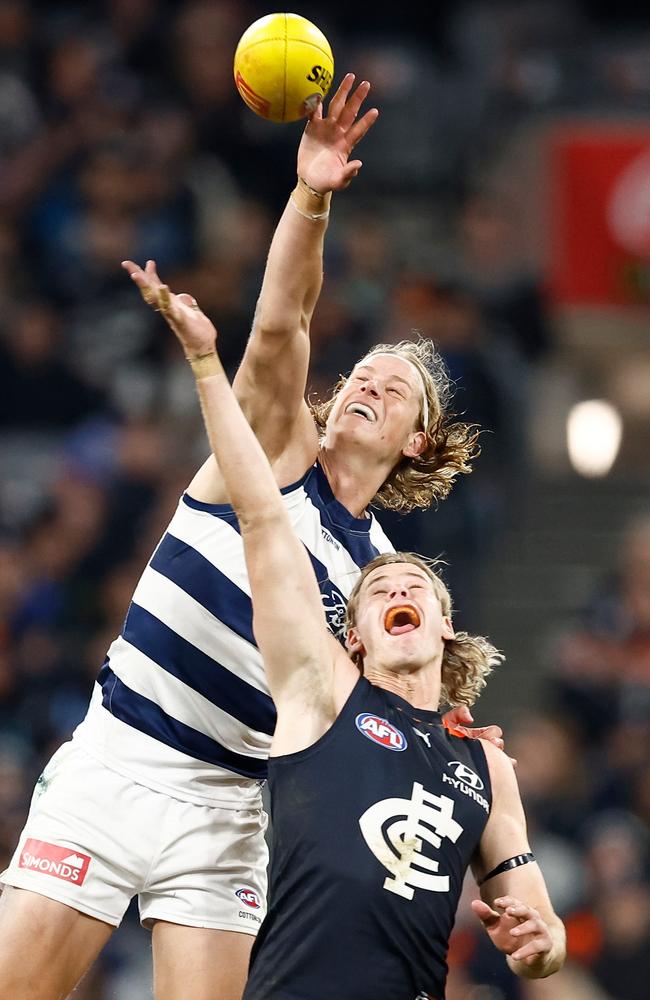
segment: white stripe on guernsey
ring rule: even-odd
[[[258,649],[227,626],[173,582],[149,566],[142,575],[133,596],[133,602],[143,608],[192,645],[258,690],[268,695],[269,691]]]
[[[121,637],[114,642],[109,651],[109,663],[115,674],[132,690],[155,703],[169,716],[217,741],[231,751],[262,759],[268,756],[270,740],[268,735],[251,730],[176,677],[163,670],[151,659]]]
[[[250,597],[250,585],[245,563],[242,541],[238,531],[223,519],[210,513],[190,507],[182,500],[166,532],[189,545],[226,576],[244,593]]]
[[[370,530],[370,539],[373,545],[378,549],[380,553],[391,552],[395,551],[394,547],[386,535],[381,525],[374,516]]]

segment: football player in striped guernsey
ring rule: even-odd
[[[8,887],[0,900],[0,982],[12,1000],[48,1000],[68,995],[119,923],[131,899],[137,894],[143,923],[152,929],[155,1000],[237,1000],[242,992],[250,949],[265,909],[266,875],[265,818],[260,797],[276,715],[252,629],[252,608],[240,530],[214,457],[210,457],[191,482],[136,588],[121,634],[110,647],[99,675],[86,718],[46,767],[13,859],[2,879]],[[298,153],[298,181],[274,235],[250,339],[234,385],[237,397],[268,458],[294,528],[308,551],[332,632],[342,632],[347,599],[364,564],[392,546],[367,508],[371,501],[402,511],[426,507],[447,494],[457,475],[468,471],[477,449],[475,429],[448,418],[449,386],[430,343],[382,346],[363,358],[327,404],[312,413],[304,398],[309,357],[309,324],[322,282],[322,252],[331,192],[346,187],[362,165],[349,155],[377,117],[374,109],[358,117],[369,87],[347,75],[324,116],[320,107],[307,125]],[[186,296],[174,299],[176,321],[185,324],[197,377],[214,342],[214,329]],[[128,261],[124,265],[147,301],[170,317],[169,302],[152,261],[143,269]]]

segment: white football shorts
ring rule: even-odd
[[[132,897],[138,896],[141,923],[149,927],[158,919],[183,925],[256,934],[265,913],[268,854],[264,836],[267,820],[263,807],[240,810],[184,802],[138,784],[103,766],[75,743],[65,743],[51,759],[36,785],[27,821],[8,869],[0,875],[0,882],[39,893],[118,927]]]

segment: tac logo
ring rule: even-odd
[[[241,888],[236,891],[236,895],[244,904],[252,909],[257,909],[261,908],[261,903],[257,892],[251,889]]]
[[[28,838],[20,854],[19,868],[40,872],[77,885],[82,885],[85,879],[91,859],[88,855],[78,853],[67,848]]]
[[[392,751],[402,751],[406,749],[407,743],[405,735],[398,729],[386,720],[373,714],[367,713],[361,713],[356,718],[355,722],[359,731],[370,740]]]
[[[456,779],[476,790],[480,791],[484,789],[484,784],[482,780],[473,770],[463,763],[458,761],[450,761],[447,766],[453,769]]]

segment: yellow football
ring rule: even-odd
[[[325,36],[315,25],[300,15],[289,13],[273,13],[258,19],[243,34],[236,49],[234,61],[234,75],[237,88],[246,105],[260,116],[275,122],[287,122],[299,120],[313,109],[318,98],[326,95],[333,80],[334,66],[331,48]]]

